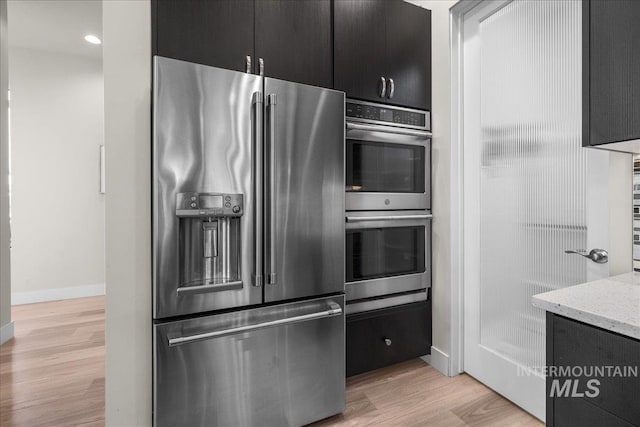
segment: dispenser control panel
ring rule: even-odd
[[[177,195],[176,208],[176,215],[180,217],[207,217],[220,216],[235,217],[242,216],[244,210],[243,203],[243,194],[213,193],[193,193],[180,193]]]

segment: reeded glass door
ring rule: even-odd
[[[581,1],[563,1],[514,0],[482,2],[465,16],[463,49],[464,149],[464,370],[541,419],[545,417],[545,384],[542,370],[545,365],[545,312],[531,305],[531,297],[536,294],[608,276],[608,264],[596,264],[582,257],[566,254],[565,250],[585,250],[608,247],[607,198],[609,174],[609,156],[606,152],[583,148],[581,141],[581,48]]]

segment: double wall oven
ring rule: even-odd
[[[431,282],[431,196],[430,186],[431,143],[430,112],[350,100],[346,104],[346,220],[346,281],[347,313],[355,313],[420,301],[427,299]]]

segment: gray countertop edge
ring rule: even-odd
[[[550,312],[597,327],[616,333],[640,340],[640,327],[609,318],[593,312],[588,312],[557,303],[555,303],[539,298],[536,294],[532,298],[532,305]]]

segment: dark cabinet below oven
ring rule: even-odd
[[[431,339],[431,300],[350,315],[346,318],[346,368],[347,376],[351,376],[425,355],[430,353]]]

